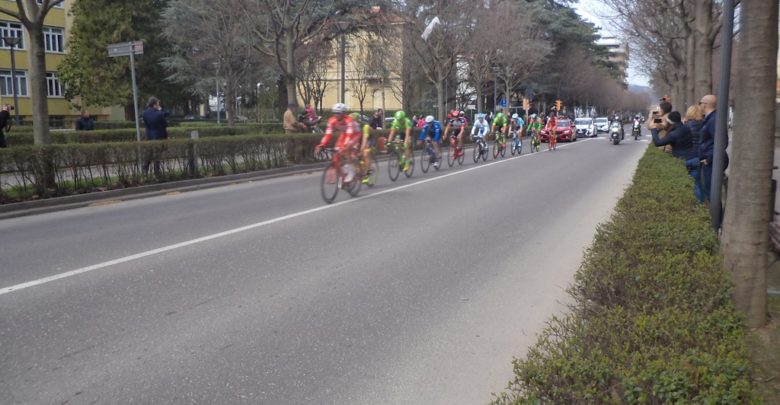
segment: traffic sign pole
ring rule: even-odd
[[[136,134],[137,142],[140,142],[140,127],[139,116],[138,103],[137,88],[135,70],[135,63],[134,52],[130,52],[131,71],[132,85],[134,114],[135,120]]]

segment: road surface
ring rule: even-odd
[[[550,316],[565,311],[565,291],[599,222],[606,221],[648,144],[628,139],[616,147],[599,138],[559,145],[559,150],[473,165],[469,154],[463,167],[416,175],[390,183],[383,162],[378,186],[351,199],[343,192],[332,206],[323,204],[319,192],[320,172],[125,202],[110,202],[80,209],[0,221],[0,397],[3,404],[207,403],[242,404],[478,404],[488,402],[512,378],[512,357],[522,355]]]

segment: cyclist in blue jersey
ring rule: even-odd
[[[431,139],[436,155],[435,160],[433,164],[435,168],[438,168],[441,155],[439,145],[441,137],[442,129],[440,122],[430,115],[425,118],[425,123],[421,130],[417,143],[420,145],[427,138]]]

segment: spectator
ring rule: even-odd
[[[703,202],[703,198],[701,172],[699,153],[700,141],[700,132],[702,124],[703,114],[701,110],[698,106],[695,105],[688,108],[684,122],[684,123],[690,130],[695,154],[686,161],[686,167],[694,180],[694,194],[699,202]]]
[[[305,129],[303,125],[296,120],[295,112],[294,111],[296,107],[296,103],[288,103],[288,107],[283,116],[283,127],[286,134],[292,134],[300,131],[301,130]]]
[[[166,118],[169,114],[169,112],[164,111],[159,99],[151,97],[148,101],[146,110],[143,113],[143,119],[146,130],[146,140],[163,140],[167,138],[167,122]],[[154,164],[154,172],[155,176],[160,176],[161,172],[160,167],[160,156],[163,147],[152,146],[147,148],[148,152],[143,168],[144,173],[148,173],[149,167],[153,161]]]
[[[673,111],[667,115],[666,122],[655,125],[651,131],[653,142],[656,146],[672,145],[672,154],[676,157],[686,161],[696,156],[693,144],[690,128],[682,124],[681,115],[678,111]],[[667,132],[665,138],[660,138],[659,134],[662,128]]]
[[[659,139],[663,139],[667,134],[667,129],[668,114],[672,111],[672,106],[670,102],[666,101],[666,98],[662,98],[658,108],[652,112],[648,124],[648,128],[652,133],[653,129],[659,129]],[[666,152],[672,152],[672,145],[667,145],[662,148]]]
[[[373,115],[372,119],[370,123],[370,127],[375,130],[379,130],[383,129],[384,125],[384,114],[382,109],[380,108],[381,109],[377,109]]]
[[[90,117],[90,113],[87,111],[83,111],[80,118],[76,122],[76,131],[89,131],[94,129],[94,120]]]
[[[6,103],[2,108],[0,112],[0,148],[6,148],[7,146],[5,138],[5,134],[10,128],[10,122],[11,124],[9,109],[9,107]]]
[[[701,164],[702,186],[703,200],[708,202],[710,194],[712,175],[712,166],[714,155],[714,144],[715,138],[717,117],[716,110],[716,97],[713,95],[706,95],[701,100],[699,104],[704,114],[704,118],[700,132],[700,141],[699,156]],[[723,167],[724,171],[728,167],[729,159],[725,153],[725,149],[728,145],[728,139],[726,139],[723,153],[725,159]]]

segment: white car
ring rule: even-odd
[[[575,118],[576,134],[577,137],[593,137],[597,135],[597,130],[593,118]]]
[[[595,118],[594,123],[596,127],[597,132],[608,132],[609,130],[609,119],[606,117],[599,117]]]

